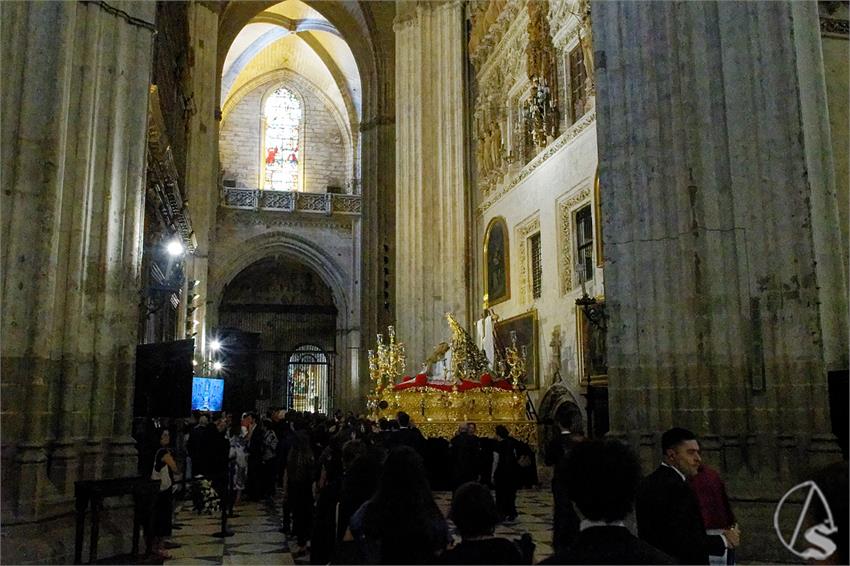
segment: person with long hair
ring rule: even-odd
[[[435,563],[450,541],[448,527],[445,519],[434,501],[421,456],[412,447],[399,446],[392,449],[387,457],[378,490],[372,498],[364,503],[353,516],[350,523],[350,533],[357,542],[363,563],[400,564],[422,564]]]
[[[154,506],[154,523],[153,532],[148,533],[148,546],[149,552],[162,559],[170,559],[171,555],[164,550],[162,546],[164,538],[170,536],[172,532],[172,518],[173,496],[172,492],[173,476],[178,468],[170,449],[171,439],[170,432],[166,427],[158,432],[159,446],[154,458],[150,478],[160,481],[160,490],[156,498]]]
[[[294,437],[294,442],[288,453],[284,484],[285,484],[284,502],[288,505],[292,515],[292,530],[297,539],[297,548],[293,554],[297,557],[302,556],[307,553],[307,545],[312,527],[313,497],[312,487],[315,470],[315,459],[309,436],[306,431],[298,431]]]

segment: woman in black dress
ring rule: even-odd
[[[173,473],[177,471],[177,465],[169,447],[171,441],[169,429],[161,429],[159,436],[159,447],[154,458],[151,474],[151,479],[160,480],[160,490],[157,496],[154,508],[154,523],[153,532],[148,546],[149,551],[164,559],[171,558],[170,554],[163,550],[162,545],[163,539],[171,535],[172,527],[173,497],[172,493]]]
[[[313,499],[313,483],[315,472],[315,460],[309,437],[305,431],[298,431],[294,437],[294,442],[288,453],[285,475],[285,501],[292,513],[293,533],[297,539],[297,547],[293,553],[297,558],[307,553],[307,545],[312,529]]]

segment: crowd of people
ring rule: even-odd
[[[161,480],[162,497],[157,503],[157,529],[151,542],[153,550],[167,556],[159,541],[169,534],[172,504],[170,488],[178,471],[210,481],[227,511],[246,500],[273,500],[277,489],[282,491],[281,530],[295,538],[294,556],[314,564],[342,563],[381,564],[532,564],[535,546],[528,534],[515,541],[494,536],[497,524],[517,519],[516,494],[534,465],[532,449],[511,436],[507,427],[497,426],[495,439],[479,437],[474,423],[464,423],[448,444],[447,458],[435,465],[429,459],[428,442],[403,411],[393,420],[372,421],[338,412],[331,416],[273,409],[262,417],[247,411],[239,420],[228,414],[196,415],[194,422],[182,430],[183,445],[175,458],[168,429],[160,431],[150,477]],[[546,564],[734,564],[734,552],[742,540],[720,475],[702,462],[698,440],[692,432],[677,427],[663,434],[661,463],[653,473],[642,478],[640,463],[632,448],[616,440],[589,440],[560,422],[560,433],[545,447],[546,463],[553,466],[553,554],[542,561]],[[451,507],[448,518],[442,514],[433,497],[434,469],[450,468]],[[637,537],[626,527],[626,519],[636,511]],[[453,543],[447,519],[453,522],[462,540]]]

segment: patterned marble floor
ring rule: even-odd
[[[220,530],[220,518],[192,512],[190,504],[186,503],[178,513],[178,520],[182,525],[181,530],[175,530],[169,541],[181,545],[168,551],[173,557],[164,564],[309,564],[309,557],[295,559],[289,549],[296,546],[294,540],[280,532],[279,504],[253,503],[246,502],[236,508],[237,517],[229,519],[228,526],[235,535],[224,539],[211,536]],[[549,489],[520,490],[517,499],[518,519],[512,523],[498,525],[495,535],[509,538],[518,538],[524,533],[530,533],[535,544],[535,563],[551,554],[552,498]],[[451,496],[450,492],[435,492],[435,498],[444,514],[448,512]],[[455,539],[459,539],[450,521],[450,528]]]

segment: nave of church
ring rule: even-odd
[[[92,516],[102,496],[101,555],[125,553],[131,546],[134,492],[150,477],[162,430],[170,430],[176,484],[192,482],[188,441],[195,427],[225,419],[238,454],[241,414],[260,424],[287,413],[377,428],[407,414],[429,444],[422,452],[426,468],[468,422],[489,442],[506,425],[541,475],[537,495],[549,494],[548,446],[566,430],[591,440],[615,439],[632,447],[648,476],[664,453],[663,432],[680,427],[696,434],[704,462],[720,472],[745,540],[736,552],[740,561],[793,562],[803,552],[783,540],[773,516],[783,495],[817,471],[848,458],[848,227],[850,223],[848,3],[844,1],[400,0],[67,0],[0,3],[0,127],[2,131],[0,390],[2,563],[70,563],[80,545],[88,557]]]

